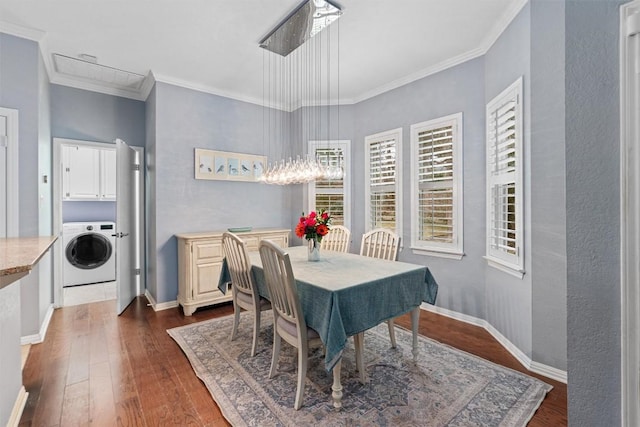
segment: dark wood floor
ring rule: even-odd
[[[23,374],[23,381],[29,397],[19,426],[82,426],[87,424],[110,426],[181,426],[194,425],[223,426],[228,425],[204,385],[195,375],[186,357],[167,333],[166,329],[233,313],[232,306],[225,305],[199,310],[191,317],[184,317],[180,308],[155,312],[148,306],[145,297],[139,297],[120,317],[116,316],[114,301],[62,308],[55,311],[44,342],[32,346]],[[428,312],[421,311],[420,333],[442,342],[519,371],[528,372],[483,329]],[[555,387],[547,396],[531,421],[530,426],[562,426],[567,424],[566,405],[566,385],[530,373]],[[406,316],[396,323],[408,328],[411,320]]]

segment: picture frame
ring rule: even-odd
[[[194,155],[194,178],[200,180],[217,180],[238,181],[255,182],[259,181],[266,167],[266,156],[242,153],[228,152],[196,148]]]

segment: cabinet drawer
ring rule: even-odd
[[[194,254],[195,260],[199,261],[205,259],[222,259],[223,253],[222,244],[219,242],[208,242],[206,243],[198,243],[194,244]]]
[[[258,237],[254,236],[243,236],[242,239],[244,242],[247,248],[247,250],[253,251],[257,251],[258,249],[258,244],[259,242]]]

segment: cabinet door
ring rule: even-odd
[[[195,270],[194,299],[197,300],[203,297],[214,297],[222,294],[218,287],[219,280],[222,268],[222,262],[212,262],[210,263],[200,263],[196,265]]]
[[[82,146],[67,146],[67,164],[64,165],[65,169],[64,177],[66,181],[63,185],[67,190],[63,197],[68,200],[98,200],[100,195],[100,151],[98,148]]]
[[[101,163],[101,181],[100,185],[101,189],[100,195],[102,200],[116,200],[116,150],[104,149],[100,151]]]

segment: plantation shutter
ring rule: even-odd
[[[386,138],[384,139],[371,142],[369,146],[369,167],[370,201],[370,229],[381,228],[387,228],[393,230],[396,228],[396,138]]]
[[[418,240],[431,242],[452,243],[454,239],[454,191],[453,124],[442,127],[420,131],[417,136],[418,140],[417,154],[418,170]]]
[[[315,208],[318,212],[323,209],[330,213],[332,217],[332,225],[345,225],[344,208],[345,199],[344,194],[344,176],[338,179],[328,179],[316,180],[315,185]],[[324,165],[337,166],[345,170],[344,160],[345,156],[342,147],[318,147],[315,151],[316,159]]]
[[[516,266],[521,270],[523,266],[523,258],[521,253],[522,235],[522,166],[521,149],[522,143],[521,84],[520,86],[507,91],[490,103],[487,110],[487,194],[488,198],[487,227],[487,237],[488,255]]]

